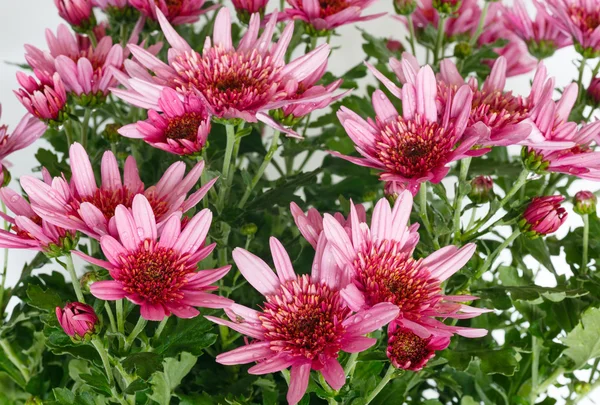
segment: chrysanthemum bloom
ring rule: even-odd
[[[339,291],[341,278],[326,246],[326,240],[322,236],[314,261],[311,275],[296,275],[287,252],[277,239],[271,237],[270,246],[277,274],[261,259],[245,250],[237,248],[233,251],[233,257],[241,273],[252,286],[265,296],[266,300],[261,306],[261,312],[236,304],[224,310],[231,321],[213,317],[206,318],[253,338],[251,343],[216,357],[218,363],[229,365],[259,362],[249,369],[249,373],[259,375],[278,372],[291,366],[290,382],[287,398],[289,404],[294,405],[298,403],[307,389],[311,369],[319,371],[334,390],[338,390],[344,385],[346,378],[342,367],[337,359],[340,351],[354,353],[363,351],[375,344],[377,340],[363,336],[380,328],[398,316],[398,310],[393,304],[383,303],[355,314],[346,306]]]
[[[580,191],[574,195],[573,202],[574,210],[577,214],[582,215],[586,215],[596,213],[597,198],[595,194],[589,191]]]
[[[95,25],[96,21],[92,9],[92,0],[54,0],[56,6],[60,17],[67,21],[73,28],[79,31],[86,31]]]
[[[197,271],[198,263],[211,254],[217,243],[205,246],[205,241],[212,219],[212,212],[206,208],[193,217],[183,227],[180,216],[171,214],[162,227],[158,227],[152,205],[145,196],[138,194],[134,198],[130,209],[123,205],[117,206],[115,210],[115,221],[118,238],[106,235],[100,239],[102,250],[108,261],[99,260],[79,252],[74,252],[85,260],[108,270],[112,280],[94,282],[89,289],[95,297],[105,300],[116,300],[125,298],[140,306],[140,314],[145,320],[159,321],[172,314],[181,318],[193,318],[200,313],[195,307],[212,308],[225,308],[233,302],[226,298],[211,294],[218,287],[210,285],[226,275],[231,266],[227,266],[213,270]]]
[[[325,235],[334,252],[333,256],[338,266],[350,275],[352,282],[340,292],[352,310],[366,309],[383,302],[394,303],[400,310],[400,316],[393,324],[410,330],[419,337],[425,339],[433,335],[451,337],[454,333],[467,337],[480,337],[486,335],[486,330],[446,325],[434,317],[462,319],[474,317],[489,311],[460,304],[476,298],[471,296],[443,296],[441,284],[468,262],[477,247],[473,243],[462,247],[448,246],[422,259],[416,260],[411,257],[417,241],[410,237],[410,229],[407,225],[412,206],[412,194],[407,191],[399,195],[392,209],[385,198],[379,200],[374,209],[370,227],[365,223],[359,222],[355,207],[351,207],[351,230],[350,234],[332,217],[326,214],[323,223]]]
[[[523,149],[522,157],[526,167],[535,172],[555,172],[573,175],[581,178],[593,180],[600,180],[600,152],[593,151],[592,144],[597,138],[600,128],[600,121],[584,124],[580,128],[576,122],[569,122],[568,118],[577,99],[578,89],[577,84],[573,83],[566,88],[559,102],[548,101],[532,110],[531,115],[536,127],[527,141],[529,146]]]
[[[62,122],[64,118],[64,110],[67,100],[65,86],[58,73],[54,73],[52,77],[40,71],[34,70],[36,78],[27,75],[21,72],[17,72],[17,81],[23,87],[14,92],[21,103],[31,114],[48,123]]]
[[[94,334],[98,323],[98,318],[93,308],[89,305],[78,302],[73,302],[67,304],[64,308],[56,307],[56,316],[60,325],[66,334],[75,339],[82,340]]]
[[[200,162],[184,177],[186,167],[184,162],[177,162],[170,166],[156,185],[146,188],[140,179],[135,159],[131,156],[126,159],[122,182],[116,158],[112,152],[106,151],[102,158],[101,169],[102,185],[97,186],[90,160],[84,148],[76,142],[70,148],[70,163],[72,176],[69,183],[62,177],[55,177],[50,185],[29,176],[22,176],[21,181],[22,188],[28,193],[33,210],[41,217],[49,222],[61,227],[76,229],[98,239],[105,234],[118,235],[114,218],[116,206],[121,205],[130,207],[136,194],[144,194],[152,206],[155,218],[161,227],[171,214],[180,214],[192,208],[200,201],[217,179],[212,180],[188,197],[188,193],[198,182],[204,167],[204,162]]]
[[[283,58],[293,33],[293,23],[288,24],[275,45],[271,43],[278,16],[274,13],[267,23],[262,35],[257,38],[260,25],[260,17],[257,13],[252,16],[248,30],[241,40],[237,49],[233,47],[231,36],[231,20],[229,11],[223,7],[217,15],[214,26],[213,41],[207,38],[202,55],[194,51],[174,30],[158,10],[158,19],[166,38],[172,46],[169,52],[169,65],[164,63],[140,47],[129,45],[131,51],[144,67],[135,71],[127,70],[131,77],[126,81],[119,79],[128,90],[114,89],[113,93],[131,104],[144,108],[157,104],[162,88],[171,87],[183,94],[192,93],[203,99],[211,115],[219,119],[240,119],[250,122],[261,121],[281,131],[295,134],[274,121],[266,112],[286,105],[317,101],[330,95],[297,97],[298,84],[318,70],[329,56],[329,46],[325,44],[286,65]],[[153,71],[155,76],[148,75],[146,69]]]
[[[401,89],[370,65],[371,69],[393,95],[402,100],[403,112],[400,116],[383,91],[377,90],[371,96],[377,119],[367,121],[343,106],[338,113],[338,117],[346,131],[355,144],[356,150],[364,157],[360,158],[342,155],[336,152],[330,153],[359,165],[381,170],[380,178],[385,181],[405,183],[407,188],[416,193],[421,183],[428,181],[439,183],[449,171],[449,163],[470,156],[479,156],[489,151],[485,149],[471,150],[474,145],[479,144],[481,137],[486,133],[475,131],[465,134],[471,110],[463,107],[471,105],[472,99],[472,92],[468,85],[463,85],[454,93],[448,95],[448,100],[441,111],[436,104],[437,94],[437,83],[431,67],[425,66],[418,71],[414,83],[408,82]]]
[[[600,56],[600,5],[595,0],[547,0],[548,4],[552,13],[554,14],[562,29],[572,37],[576,50],[587,58],[594,58]]]
[[[237,13],[239,19],[244,22],[248,22],[252,14],[257,13],[264,15],[266,7],[269,1],[270,0],[231,0],[234,6]]]
[[[46,129],[46,125],[31,115],[27,114],[20,121],[12,133],[8,133],[8,125],[0,125],[0,171],[8,164],[4,160],[11,154],[30,145],[42,136]],[[3,172],[0,176],[0,186],[4,183]],[[2,114],[2,109],[0,104],[0,118]]]
[[[8,230],[0,230],[0,248],[27,249],[41,251],[51,258],[61,256],[75,247],[77,240],[77,232],[72,229],[64,229],[51,224],[41,218],[35,213],[26,199],[18,193],[8,187],[0,188],[0,199],[15,216],[0,213],[0,216],[11,225]],[[44,179],[47,184],[51,183],[51,178],[48,172],[44,170]]]
[[[536,237],[546,235],[557,231],[567,218],[567,212],[560,204],[566,199],[563,196],[558,195],[554,196],[534,197],[529,204],[523,213],[522,218],[519,223],[522,232],[531,237]]]
[[[493,189],[493,181],[491,177],[487,176],[476,176],[471,182],[471,189],[468,195],[472,202],[476,204],[480,204],[488,202],[494,199],[495,195]]]
[[[387,355],[393,365],[397,368],[414,371],[418,371],[422,369],[430,359],[435,356],[435,352],[446,349],[450,342],[450,338],[444,335],[440,336],[433,334],[425,338],[419,336],[409,329],[393,323],[388,327],[388,338]]]
[[[201,152],[206,144],[210,129],[210,119],[202,101],[194,95],[189,94],[180,99],[180,95],[174,90],[170,88],[164,88],[158,102],[161,113],[154,110],[148,110],[148,119],[121,127],[118,131],[121,135],[131,138],[140,138],[155,147],[168,152],[180,155],[192,155]]]
[[[556,18],[548,13],[546,7],[537,0],[534,0],[534,6],[536,10],[536,15],[535,20],[532,20],[528,13],[522,0],[515,0],[513,9],[507,7],[503,8],[502,15],[506,27],[509,29],[526,43],[531,54],[539,60],[552,56],[556,50],[571,45],[572,43],[571,39],[561,30]]]
[[[284,10],[286,17],[303,21],[318,34],[324,34],[340,26],[353,23],[375,19],[385,15],[385,13],[376,14],[365,16],[361,15],[366,8],[375,3],[375,0],[327,0],[323,1],[315,0],[286,0],[290,7]]]
[[[141,14],[154,20],[158,20],[158,12],[161,12],[171,24],[176,25],[192,23],[198,21],[200,16],[213,8],[202,9],[206,0],[129,0],[130,5],[139,10]]]

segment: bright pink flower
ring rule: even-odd
[[[338,266],[350,276],[352,282],[340,292],[352,310],[366,309],[383,302],[394,303],[400,310],[400,316],[394,323],[411,331],[424,340],[432,335],[451,337],[454,333],[467,337],[480,337],[486,334],[487,330],[452,326],[440,322],[434,317],[462,319],[472,318],[488,310],[468,306],[459,303],[476,298],[471,296],[443,296],[441,284],[468,262],[477,247],[472,243],[460,248],[453,246],[445,247],[423,259],[415,260],[412,255],[417,242],[412,236],[407,224],[412,206],[412,194],[407,191],[399,195],[392,209],[385,198],[379,200],[374,209],[370,229],[366,223],[359,221],[355,208],[351,207],[351,230],[350,234],[331,216],[326,214],[323,223],[325,235],[333,251],[333,256]]]
[[[53,0],[58,10],[60,18],[61,17],[74,27],[80,30],[85,30],[96,24],[92,9],[92,0]]]
[[[571,39],[560,29],[559,24],[555,17],[550,15],[545,6],[537,0],[534,0],[534,6],[536,10],[536,15],[535,20],[532,20],[528,13],[522,0],[515,0],[513,9],[505,7],[502,12],[502,16],[504,20],[505,26],[509,29],[526,43],[530,53],[538,59],[542,59],[551,56],[555,50],[571,45],[572,43]]]
[[[70,161],[72,177],[69,183],[62,177],[53,178],[51,186],[29,176],[22,176],[21,181],[22,188],[29,194],[33,210],[44,219],[58,226],[76,229],[96,239],[107,234],[117,236],[117,229],[114,216],[117,206],[122,205],[130,208],[136,194],[144,194],[150,203],[159,226],[163,226],[166,220],[173,214],[180,216],[192,208],[200,201],[217,179],[214,179],[187,197],[188,192],[197,184],[204,167],[204,162],[200,162],[184,177],[186,166],[184,162],[177,162],[170,166],[156,185],[146,188],[140,179],[135,160],[131,155],[126,159],[122,182],[116,158],[112,152],[106,151],[102,157],[101,170],[102,185],[98,188],[90,160],[84,148],[75,142],[70,149]]]
[[[428,360],[435,356],[435,351],[443,350],[447,348],[450,342],[450,338],[444,335],[440,336],[433,334],[425,338],[419,336],[409,329],[393,323],[388,328],[388,338],[387,355],[393,365],[397,368],[414,371],[419,371],[424,367]]]
[[[66,104],[67,98],[65,87],[58,73],[52,75],[48,75],[38,70],[34,70],[36,78],[27,75],[21,72],[17,72],[17,80],[22,88],[14,92],[18,99],[29,112],[40,119],[46,121],[52,121],[61,122],[63,118],[64,108]]]
[[[368,65],[378,79],[380,79],[393,95],[402,100],[403,111],[401,116],[383,91],[376,90],[371,97],[376,114],[375,120],[370,119],[366,121],[355,113],[343,106],[338,113],[338,117],[362,158],[341,155],[335,151],[330,153],[359,165],[381,170],[380,178],[385,181],[393,181],[406,184],[407,188],[414,192],[418,190],[421,183],[427,181],[438,183],[445,177],[449,170],[449,163],[470,156],[479,156],[489,151],[485,149],[471,150],[474,145],[479,144],[483,133],[476,131],[465,134],[471,110],[464,107],[472,104],[472,92],[468,85],[464,85],[448,96],[448,100],[441,109],[436,105],[437,93],[437,83],[431,67],[425,66],[419,69],[414,81],[408,82],[401,89],[374,68]]]
[[[217,362],[227,365],[259,362],[249,369],[249,373],[259,375],[281,371],[291,366],[290,385],[287,396],[288,403],[294,405],[298,403],[307,389],[311,369],[319,371],[334,390],[340,389],[345,384],[345,373],[337,359],[340,351],[354,353],[363,351],[375,344],[377,339],[363,336],[380,328],[395,318],[399,314],[394,305],[383,303],[355,314],[346,306],[339,291],[343,284],[343,275],[339,275],[323,236],[319,243],[311,275],[296,275],[287,252],[277,239],[271,238],[270,245],[277,274],[262,260],[244,249],[236,248],[233,252],[233,257],[241,273],[252,286],[266,297],[261,312],[236,304],[224,310],[231,321],[213,317],[206,317],[214,322],[231,328],[254,339],[251,343],[226,353],[217,356]]]
[[[270,0],[232,0],[233,5],[238,13],[243,12],[241,13],[250,14],[259,13],[264,14],[265,9],[269,1]]]
[[[577,51],[585,55],[589,58],[594,58],[600,56],[600,6],[596,0],[548,0],[548,5],[555,16],[562,29],[573,38]]]
[[[170,88],[164,88],[158,103],[162,114],[154,110],[148,110],[148,119],[121,127],[117,132],[126,137],[144,139],[148,144],[168,152],[180,155],[188,155],[200,153],[206,144],[210,129],[210,119],[202,101],[197,97],[191,94],[182,97],[174,90]]]
[[[453,38],[473,35],[480,21],[481,11],[476,0],[463,0],[458,11],[445,21],[444,35],[449,38]],[[439,18],[439,13],[433,6],[433,0],[419,0],[417,7],[411,16],[415,30],[423,30],[430,24],[437,29]],[[392,17],[401,21],[408,26],[408,19],[404,15]]]
[[[366,8],[375,3],[375,0],[328,0],[324,1],[314,0],[286,0],[291,7],[284,10],[286,16],[291,19],[304,21],[318,32],[333,30],[340,26],[379,18],[387,13],[382,13],[365,16],[361,15]]]
[[[534,171],[545,171],[563,173],[591,180],[600,180],[600,152],[593,151],[592,144],[597,138],[600,128],[600,120],[579,127],[577,123],[567,121],[577,99],[578,89],[576,84],[572,83],[564,91],[559,102],[548,101],[536,107],[531,113],[532,119],[536,126],[527,141],[528,147],[523,153],[525,165]]]
[[[203,99],[211,115],[224,119],[241,119],[251,122],[261,121],[284,132],[296,134],[276,123],[268,114],[268,110],[275,110],[287,105],[321,101],[332,96],[327,92],[312,96],[297,97],[298,85],[319,70],[328,57],[329,47],[325,44],[285,65],[284,56],[293,34],[293,23],[288,24],[275,45],[271,43],[277,21],[275,14],[269,19],[261,36],[257,38],[260,25],[260,15],[252,15],[248,30],[241,40],[237,49],[233,47],[231,35],[231,19],[228,9],[222,8],[217,15],[214,26],[213,41],[207,38],[202,55],[196,52],[178,35],[159,11],[158,20],[167,39],[172,46],[169,52],[169,65],[164,63],[140,47],[133,45],[129,46],[133,54],[145,68],[130,64],[126,71],[131,77],[117,77],[127,90],[112,90],[115,95],[139,107],[156,109],[161,92],[164,87],[171,87],[183,94],[192,93]],[[153,71],[155,75],[148,74],[147,69]]]
[[[145,320],[159,321],[172,314],[181,318],[193,318],[200,313],[195,307],[212,308],[223,308],[231,305],[231,300],[210,293],[218,288],[212,284],[226,275],[231,266],[227,266],[213,270],[197,271],[199,262],[209,256],[217,243],[205,246],[205,242],[212,218],[212,212],[207,209],[202,210],[187,222],[183,229],[181,218],[177,215],[170,215],[162,227],[158,227],[152,205],[144,195],[139,194],[134,197],[130,208],[120,204],[115,210],[115,219],[118,238],[107,235],[101,236],[100,243],[103,251],[108,261],[99,260],[79,252],[74,252],[85,260],[108,270],[112,280],[94,282],[89,289],[95,297],[105,300],[116,300],[125,298],[140,306],[140,314]]]
[[[522,231],[533,237],[546,235],[557,231],[567,218],[567,212],[561,205],[565,198],[559,195],[554,196],[534,197],[525,210],[519,223]]]
[[[73,302],[68,304],[62,309],[56,306],[56,315],[60,325],[66,334],[75,339],[85,339],[87,335],[91,335],[95,333],[96,326],[98,325],[98,318],[93,308],[89,305],[78,302]]]
[[[206,0],[129,0],[129,4],[140,11],[143,15],[154,20],[158,20],[158,13],[161,12],[171,24],[176,25],[192,23],[198,21],[200,16],[208,11],[213,9],[214,7],[203,9]]]
[[[72,229],[64,229],[53,225],[39,217],[32,209],[29,202],[21,195],[8,187],[0,188],[0,199],[15,216],[14,217],[0,212],[1,217],[10,224],[9,230],[0,230],[0,247],[18,249],[26,249],[42,251],[51,256],[60,256],[66,251],[71,250],[74,246],[77,239],[76,231]],[[51,184],[51,178],[47,171],[44,171],[44,179],[47,184]]]

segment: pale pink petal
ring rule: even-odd
[[[93,170],[87,153],[81,144],[75,142],[70,148],[69,152],[71,168],[73,168],[72,173],[72,179],[80,196],[91,196],[96,192],[97,188]]]
[[[216,357],[216,361],[221,364],[227,365],[244,364],[262,360],[275,354],[275,352],[270,349],[270,342],[259,342],[242,346],[238,348],[225,353],[220,354]]]
[[[111,280],[105,281],[97,281],[91,284],[90,289],[91,294],[100,299],[105,300],[117,300],[125,298],[126,294],[121,283]]]
[[[285,249],[279,240],[271,236],[270,241],[270,247],[276,271],[281,283],[285,283],[286,281],[295,280],[297,277],[295,273],[293,268],[292,263]]]
[[[245,250],[240,248],[235,248],[232,254],[234,260],[237,265],[239,270],[249,283],[258,291],[265,296],[276,293],[280,285],[279,279],[267,264],[260,258]]]
[[[120,240],[124,247],[129,250],[132,251],[136,250],[140,244],[141,240],[139,236],[136,224],[134,218],[126,207],[120,204],[115,210],[115,217],[116,225]]]
[[[311,367],[310,363],[304,363],[306,364],[296,365],[292,366],[290,376],[290,383],[288,391],[286,398],[288,401],[289,405],[295,405],[301,400],[305,393],[308,386],[309,379],[310,375]]]
[[[157,231],[155,218],[153,210],[149,202],[143,194],[137,194],[133,200],[132,207],[133,217],[137,226],[137,232],[139,237],[143,240],[148,239],[154,242],[157,238]]]
[[[337,359],[331,358],[324,366],[321,372],[327,383],[336,391],[342,388],[343,385],[345,384],[346,378],[344,370]]]

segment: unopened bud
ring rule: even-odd
[[[458,11],[462,4],[462,0],[433,0],[433,6],[440,14],[448,16],[453,14]]]
[[[581,191],[575,195],[573,200],[574,210],[577,214],[582,215],[586,215],[591,214],[596,212],[597,198],[595,194],[589,191]]]
[[[256,234],[258,229],[257,225],[253,223],[247,223],[242,226],[241,231],[242,235],[247,236],[252,236]]]
[[[562,224],[566,221],[567,215],[567,211],[560,205],[564,200],[563,196],[557,195],[555,196],[534,197],[525,210],[519,223],[522,232],[532,239],[552,233],[558,230]]]
[[[96,332],[96,328],[98,324],[98,318],[93,308],[89,305],[78,302],[73,302],[67,304],[64,308],[56,307],[56,315],[60,325],[66,334],[70,336],[75,341],[81,341],[90,339]]]
[[[472,46],[467,42],[460,42],[458,43],[457,43],[454,49],[454,56],[458,58],[459,59],[464,59],[468,57],[472,54]]]
[[[417,6],[417,4],[415,0],[394,0],[393,5],[394,3],[394,8],[397,14],[404,15],[408,15],[412,14],[415,10]]]
[[[488,176],[478,176],[471,181],[471,190],[468,195],[472,202],[476,204],[481,204],[486,203],[493,200],[495,196],[493,189],[493,180]]]

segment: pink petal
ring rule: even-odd
[[[341,351],[342,350],[348,353],[359,353],[368,349],[377,343],[377,339],[373,338],[366,337],[360,336],[353,336],[343,340],[341,347]]]
[[[78,143],[74,143],[70,148],[69,154],[71,162],[70,163],[73,170],[72,181],[73,181],[80,196],[90,196],[94,194],[97,189],[96,181],[95,179],[93,170],[88,156],[82,145]]]
[[[193,217],[180,234],[173,248],[174,249],[186,253],[192,253],[198,250],[204,242],[208,233],[212,219],[212,212],[208,209],[204,209]]]
[[[136,194],[133,200],[132,207],[133,217],[137,227],[137,232],[140,238],[144,240],[148,239],[155,242],[157,238],[157,231],[155,218],[153,210],[149,202],[143,194]]]
[[[310,375],[311,367],[310,363],[304,363],[306,364],[296,365],[292,366],[291,370],[290,379],[290,384],[286,398],[288,401],[289,405],[295,405],[301,400],[305,393],[308,386],[309,379]]]
[[[221,364],[227,365],[244,364],[262,360],[270,356],[274,356],[275,352],[270,349],[270,342],[259,342],[242,346],[236,349],[221,354],[216,357],[216,361]]]
[[[351,335],[363,335],[374,331],[389,323],[398,317],[399,313],[398,307],[390,303],[385,302],[383,303],[379,303],[367,310],[362,311],[346,319],[343,323],[346,327],[346,332]]]
[[[270,241],[270,246],[272,257],[273,257],[274,265],[280,280],[282,284],[287,281],[294,280],[297,278],[293,268],[292,263],[285,249],[279,240],[271,236]]]
[[[320,370],[327,383],[335,390],[340,390],[346,381],[344,370],[336,358],[331,358],[324,366],[322,370]]]
[[[137,249],[141,242],[136,224],[134,218],[126,207],[120,204],[115,210],[115,218],[117,230],[120,240],[124,247],[128,250],[133,251]]]
[[[265,296],[276,293],[280,285],[279,279],[267,264],[260,258],[245,250],[240,248],[235,248],[232,254],[234,260],[237,265],[239,270],[249,283],[258,291]]]
[[[97,281],[91,284],[90,288],[90,292],[97,298],[104,300],[117,300],[125,298],[126,294],[121,283],[111,280],[105,281]]]

